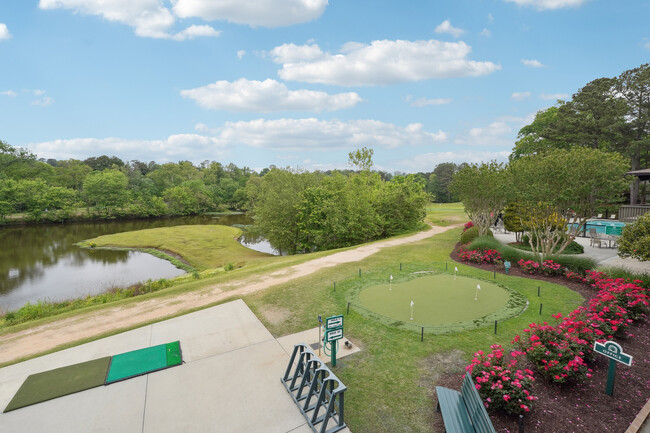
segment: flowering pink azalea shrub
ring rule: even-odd
[[[521,259],[516,263],[526,272],[530,274],[532,274],[536,273],[539,268],[539,263],[535,261],[531,260],[527,260]]]
[[[500,254],[497,250],[491,249],[487,249],[483,250],[479,249],[475,250],[465,250],[461,248],[459,252],[459,256],[460,260],[465,261],[469,261],[481,264],[485,263],[492,264],[497,264],[501,262],[502,258]]]
[[[490,353],[486,354],[482,351],[475,353],[471,364],[465,368],[471,374],[477,389],[486,407],[491,409],[502,410],[511,414],[521,414],[525,412],[529,412],[537,398],[532,393],[532,387],[534,380],[533,371],[526,369],[522,370],[518,366],[522,352],[513,351],[506,355],[503,348],[499,345],[492,345]]]
[[[540,268],[544,274],[549,275],[563,275],[565,272],[565,268],[561,264],[557,263],[552,260],[546,260],[541,264]]]
[[[588,368],[585,358],[586,353],[591,350],[589,342],[567,332],[562,328],[550,325],[546,321],[542,324],[531,323],[528,328],[524,329],[522,337],[516,336],[513,342],[525,353],[530,361],[534,363],[539,373],[554,382],[561,383],[569,382],[578,383],[583,382],[591,376],[592,370]]]
[[[471,221],[470,221],[465,224],[464,223],[464,227],[463,232],[467,231],[470,228],[474,226],[473,222]]]

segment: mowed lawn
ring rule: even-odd
[[[140,249],[151,248],[177,255],[194,267],[201,270],[221,267],[228,264],[238,267],[273,256],[268,254],[255,251],[241,245],[237,239],[242,233],[240,228],[217,225],[188,225],[181,226],[158,228],[106,235],[84,241],[80,245],[86,247],[97,247],[136,248]]]

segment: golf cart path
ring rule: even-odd
[[[210,286],[193,292],[135,302],[128,305],[109,308],[78,315],[13,333],[0,335],[0,364],[14,361],[76,342],[93,338],[110,332],[129,329],[148,322],[159,320],[187,311],[233,297],[239,297],[302,277],[309,275],[321,269],[351,262],[359,261],[385,248],[402,245],[419,241],[462,225],[458,224],[447,227],[432,226],[429,230],[405,237],[381,241],[336,253],[273,272],[267,275],[250,277],[239,281]]]

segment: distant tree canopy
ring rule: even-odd
[[[233,164],[224,165],[214,161],[205,161],[197,166],[188,161],[160,165],[152,161],[147,163],[136,160],[125,162],[119,158],[104,155],[81,160],[40,160],[28,150],[14,147],[0,140],[0,223],[4,222],[7,215],[21,213],[29,220],[42,220],[59,221],[72,218],[84,205],[90,216],[98,218],[133,217],[143,217],[167,215],[186,215],[200,212],[244,208],[248,202],[245,190],[247,181],[258,174],[246,167],[240,168]]]
[[[554,149],[567,149],[575,147],[582,147],[616,152],[624,156],[628,161],[628,169],[635,170],[648,167],[650,163],[650,63],[626,71],[616,78],[599,78],[588,83],[567,101],[558,101],[558,106],[537,113],[533,122],[520,130],[510,160],[513,161],[524,156],[542,154]],[[639,181],[634,179],[630,188],[631,202],[637,203],[639,195]]]

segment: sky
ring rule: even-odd
[[[413,0],[403,1],[349,0],[1,0],[0,5],[0,141],[28,149],[41,158],[80,159],[103,155],[148,162],[217,161],[260,170],[271,165],[308,170],[347,168],[348,153],[362,147],[373,148],[375,168],[389,172],[429,172],[442,162],[506,161],[520,128],[533,120],[535,113],[568,98],[593,79],[615,76],[650,61],[650,2],[646,0]]]

